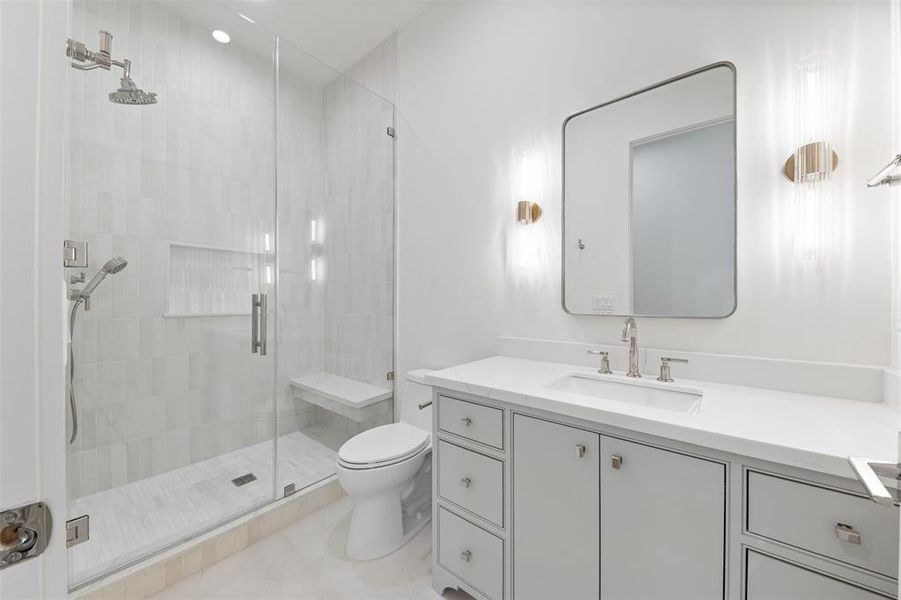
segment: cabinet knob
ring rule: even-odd
[[[588,450],[584,444],[576,444],[576,454],[578,458],[583,458]]]
[[[835,535],[842,541],[853,544],[860,545],[862,541],[862,535],[850,525],[842,523],[836,523],[835,528]]]
[[[611,467],[615,470],[620,470],[623,463],[622,457],[618,455],[611,455]]]
[[[472,482],[470,478],[468,477],[463,477],[460,482],[463,487],[468,488],[471,486]]]
[[[461,419],[461,421],[462,425],[468,427],[472,424],[472,419],[468,417],[465,417]]]
[[[461,551],[460,558],[465,562],[470,562],[470,561],[472,557],[472,553],[470,550],[466,550],[462,552]]]

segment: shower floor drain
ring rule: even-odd
[[[235,486],[240,487],[256,480],[258,478],[252,473],[247,473],[231,480]]]

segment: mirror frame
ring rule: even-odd
[[[561,304],[564,314],[577,316],[694,319],[724,319],[734,314],[737,309],[738,299],[738,178],[737,127],[738,116],[737,111],[737,69],[731,61],[719,61],[675,76],[622,96],[575,112],[564,119],[561,130]],[[732,88],[733,100],[732,104],[733,114],[733,212],[733,302],[731,310],[722,316],[649,315],[628,313],[600,314],[569,311],[566,305],[566,178],[566,127],[572,119],[597,109],[605,107],[707,71],[723,67],[730,69],[733,75]]]

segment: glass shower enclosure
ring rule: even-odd
[[[68,240],[87,243],[88,266],[65,268],[70,312],[79,297],[71,334],[68,477],[69,519],[87,518],[90,538],[69,548],[69,587],[77,588],[333,475],[337,448],[354,433],[393,420],[394,268],[394,193],[393,104],[216,2],[73,0],[71,38],[90,50],[109,49],[110,70],[75,55],[69,79]],[[155,103],[123,104],[130,85],[156,94]],[[224,45],[211,36],[213,29],[228,31],[232,41]],[[91,280],[114,257],[118,260],[92,288]],[[128,58],[131,83],[116,63]]]

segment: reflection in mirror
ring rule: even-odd
[[[684,317],[726,317],[735,309],[735,75],[733,66],[719,63],[573,115],[564,122],[564,212],[563,283],[564,309],[573,314],[594,314]]]

